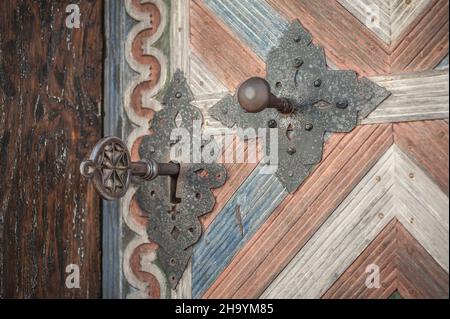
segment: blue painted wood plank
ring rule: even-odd
[[[436,68],[437,70],[448,69],[449,67],[449,55],[447,55],[440,63]]]
[[[241,186],[223,209],[218,217],[214,220],[199,242],[194,247],[192,275],[193,281],[193,298],[199,298],[207,290],[246,242],[248,242],[259,228],[267,219],[274,210],[287,196],[287,192],[274,175],[261,174],[261,164]],[[239,225],[239,220],[236,215],[237,206],[239,206],[242,226]]]
[[[104,15],[105,19],[105,33],[106,43],[105,47],[106,58],[104,66],[104,105],[103,132],[104,136],[112,136],[123,137],[122,130],[123,106],[124,78],[123,80],[124,68],[124,42],[126,35],[123,22],[126,16],[124,1],[105,1]],[[102,234],[102,272],[103,298],[110,299],[117,299],[122,298],[121,285],[121,267],[120,252],[121,248],[120,235],[121,233],[119,204],[115,202],[102,201],[102,223],[103,227]]]
[[[234,31],[235,35],[248,45],[258,56],[265,60],[271,48],[277,45],[279,39],[288,27],[288,22],[274,9],[264,0],[204,0],[207,6],[223,21]]]

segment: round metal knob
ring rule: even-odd
[[[272,94],[269,83],[264,78],[254,77],[249,79],[240,85],[237,95],[239,103],[243,109],[250,113],[257,113],[269,108],[275,108],[284,113],[291,113],[294,109],[287,99],[281,99]]]
[[[81,163],[80,168],[80,172],[84,177],[92,180],[97,191],[105,200],[115,200],[124,196],[129,187],[132,175],[138,176],[146,180],[152,180],[160,176],[178,176],[180,169],[179,164],[169,163],[161,164],[152,159],[148,159],[132,163],[130,154],[126,146],[123,141],[115,137],[106,137],[98,142],[93,149],[89,159]]]

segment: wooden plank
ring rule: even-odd
[[[102,30],[103,2],[83,2],[79,4],[81,16],[81,29],[67,29],[65,9],[73,1],[47,1],[43,2],[10,0],[2,2],[0,18],[0,160],[2,167],[0,174],[0,221],[2,232],[1,248],[2,262],[0,266],[0,298],[97,298],[101,296],[101,251],[100,202],[93,188],[79,173],[79,164],[88,154],[92,145],[101,137],[101,113],[103,66],[103,36]],[[66,284],[66,267],[71,264],[79,265],[80,272],[80,289],[67,289]]]
[[[293,0],[267,0],[272,6],[278,10],[289,20],[300,19],[302,23],[312,34],[314,39],[325,48],[328,57],[339,69],[352,69],[363,75],[376,75],[427,70],[436,67],[448,53],[448,1],[433,0],[421,10],[415,11],[420,13],[391,45],[387,45],[336,1],[316,1],[312,2],[304,0],[297,1]]]
[[[217,19],[215,15],[209,10],[201,0],[193,0],[191,3],[191,46],[192,50],[208,67],[217,77],[221,81],[225,84],[230,91],[234,91],[239,84],[246,79],[253,76],[265,76],[265,64],[260,58],[238,39],[226,25]]]
[[[448,70],[449,68],[449,56],[447,53],[447,56],[443,59],[442,60],[436,68],[436,70]]]
[[[395,218],[377,237],[369,246],[324,295],[323,298],[330,299],[340,298],[344,299],[351,298],[355,299],[376,298],[385,298],[398,290],[403,298],[448,298],[448,275],[435,261],[417,241]],[[369,289],[365,283],[368,273],[364,272],[369,264],[376,264],[380,270],[380,281],[381,285],[379,289]],[[392,284],[388,281],[393,277]]]
[[[397,288],[395,282],[394,287],[386,282],[393,272],[395,277],[394,281],[396,281],[395,267],[396,233],[396,228],[397,220],[393,219],[379,234],[376,238],[352,264],[327,291],[322,297],[325,299],[347,299],[349,298],[358,299],[368,298],[372,291],[382,291],[379,296],[381,298],[386,295],[390,296]],[[375,265],[379,267],[380,273],[380,289],[369,289],[366,285],[366,280],[369,274],[365,271],[369,265]]]
[[[267,218],[286,196],[287,192],[274,175],[268,175],[261,173],[262,166],[260,165],[245,181],[222,210],[220,215],[211,224],[201,239],[194,248],[193,263],[193,295],[197,299],[214,281],[236,253],[254,234]],[[277,193],[276,197],[270,196]]]
[[[220,188],[212,190],[216,199],[216,204],[212,212],[202,217],[201,219],[204,229],[207,229],[215,218],[222,212],[224,208],[240,187],[242,184],[252,173],[258,167],[258,162],[254,163],[250,162],[246,163],[236,163],[234,159],[236,157],[231,158],[231,161],[227,161],[227,152],[231,152],[230,154],[249,154],[249,147],[248,142],[244,142],[237,137],[233,137],[233,143],[229,147],[225,149],[221,158],[219,158],[218,162],[223,163],[227,171],[227,183]],[[260,154],[260,148],[257,148],[256,158],[259,158]]]
[[[314,235],[277,278],[272,283],[262,296],[264,298],[318,298],[333,284],[376,236],[391,218],[397,218],[427,252],[441,271],[448,271],[449,246],[448,241],[448,209],[449,205],[448,197],[394,145],[364,178],[340,206]]]
[[[396,234],[398,246],[397,251],[397,267],[400,279],[403,283],[400,287],[399,291],[404,298],[437,299],[435,298],[445,299],[449,299],[449,280],[448,271],[443,270],[412,235],[401,225],[397,223]],[[411,283],[407,289],[403,289],[408,281]]]
[[[391,122],[416,121],[421,120],[443,119],[449,117],[449,75],[448,69],[439,71],[428,71],[395,75],[372,77],[371,80],[384,87],[393,94],[374,110],[367,118],[362,120],[362,124],[369,124]]]
[[[287,30],[289,23],[275,10],[265,1],[255,0],[202,0],[215,14],[221,20],[244,42],[262,59],[265,61],[270,50],[277,45],[279,40],[282,36],[284,31]]]
[[[439,121],[431,121],[404,123],[394,124],[395,140],[400,149],[406,154],[434,180],[447,195],[449,194],[449,156],[448,152],[449,138],[449,129],[448,122],[443,120]]]
[[[123,59],[124,61],[124,20],[126,15],[124,5],[116,1],[106,1],[104,15],[105,48],[104,79],[104,105],[103,132],[104,136],[116,136],[123,139],[122,129],[124,114],[122,93],[125,86],[124,77],[120,75],[125,73]],[[121,242],[121,221],[119,203],[115,201],[102,201],[102,280],[103,290],[102,297],[106,299],[118,299],[122,297],[122,262],[120,258]]]
[[[388,47],[372,32],[360,23],[360,21],[351,14],[336,1],[276,0],[267,0],[267,2],[282,13],[287,20],[299,19],[304,26],[311,32],[314,40],[320,45],[325,48],[326,54],[339,69],[351,69],[356,71],[360,74],[366,76],[389,73],[388,52]]]
[[[319,298],[364,250],[393,217],[393,197],[390,190],[394,182],[393,171],[394,152],[391,148],[365,176],[336,210],[317,231],[290,263],[271,284],[261,297],[266,298]]]
[[[177,69],[182,70],[189,82],[190,76],[190,8],[189,1],[181,0],[172,0],[170,4],[171,13],[170,14],[171,33],[170,40],[170,60],[171,74],[174,74]]]
[[[219,81],[216,77],[205,65],[200,58],[193,53],[190,58],[190,83],[191,89],[195,97],[196,101],[200,101],[205,99],[209,99],[216,94],[219,98],[225,95],[228,91],[224,84]]]
[[[411,24],[415,23],[417,17],[430,5],[431,1],[429,0],[416,0],[408,1],[396,0],[391,2],[391,42],[392,42],[400,38],[402,35]]]
[[[392,22],[391,11],[391,3],[380,0],[338,0],[338,2],[357,18],[359,21],[372,31],[387,44],[391,43],[392,32],[391,27]]]
[[[395,174],[397,181],[395,193],[397,202],[397,216],[399,220],[411,234],[429,253],[439,263],[442,268],[448,272],[449,266],[449,245],[448,241],[449,231],[449,201],[448,197],[419,167],[415,165],[411,159],[398,149],[396,156]]]
[[[410,72],[431,69],[438,65],[443,58],[448,54],[448,28],[449,16],[448,9],[449,1],[434,0],[430,5],[430,9],[425,10],[424,13],[417,18],[418,22],[411,25],[411,29],[406,32],[404,37],[392,45],[394,49],[390,57],[391,61],[391,73]]]
[[[262,293],[275,276],[280,272],[293,256],[326,218],[332,209],[333,205],[338,205],[357,182],[370,168],[392,142],[390,136],[390,126],[367,126],[359,128],[347,135],[336,135],[332,137],[329,154],[325,154],[324,160],[294,195],[289,195],[270,217],[266,223],[262,225],[251,241],[243,247],[203,297],[215,298],[230,297],[255,297]],[[325,202],[328,207],[316,207]],[[351,175],[346,173],[349,168],[353,171]],[[304,228],[307,224],[308,230]]]
[[[338,0],[340,4],[344,6],[348,10],[360,21],[368,28],[377,34],[385,43],[390,44],[402,36],[402,35],[431,2],[430,0],[415,0],[407,2],[402,0],[390,0],[386,1],[382,0]]]

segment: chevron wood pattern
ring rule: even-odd
[[[234,91],[238,84],[250,76],[265,76],[265,57],[290,21],[297,18],[311,32],[315,41],[325,48],[329,67],[355,70],[393,91],[392,96],[362,122],[363,126],[348,135],[334,134],[327,143],[324,159],[297,193],[289,195],[269,176],[260,176],[260,165],[226,164],[232,175],[230,182],[215,192],[219,200],[213,213],[202,221],[207,232],[194,253],[192,272],[192,297],[215,298],[288,297],[327,297],[326,293],[359,261],[364,264],[371,255],[398,261],[389,263],[383,269],[385,289],[363,292],[366,287],[349,278],[348,284],[357,287],[354,298],[380,297],[386,298],[397,292],[407,298],[448,296],[448,256],[448,216],[442,213],[448,206],[448,70],[445,59],[448,55],[448,1],[432,0],[414,0],[410,2],[383,0],[361,0],[357,2],[381,7],[382,33],[367,27],[355,11],[356,1],[250,0],[191,0],[191,81],[195,87],[197,102],[205,111],[223,96],[226,91]],[[378,247],[379,254],[368,252],[384,233],[391,241]],[[220,130],[221,126],[206,117],[209,127]],[[344,289],[329,296],[335,298],[344,297]],[[414,278],[418,273],[429,274],[431,279]],[[407,269],[403,265],[414,262],[415,266]],[[422,272],[423,265],[429,266],[430,272]],[[408,253],[399,254],[404,247]]]
[[[395,146],[387,152],[325,223],[263,294],[263,298],[319,298],[362,252],[392,218],[398,218],[401,222],[427,250],[442,268],[443,273],[448,271],[448,197],[406,156]]]
[[[422,299],[439,298],[449,298],[449,277],[447,272],[443,271],[432,257],[403,226],[403,225],[394,218],[377,237],[322,297],[327,299],[340,298],[388,298],[396,291],[404,298],[418,298]],[[368,274],[365,269],[374,263],[380,268],[380,289],[367,288],[366,281]]]
[[[422,11],[430,4],[431,0],[414,0],[410,1],[396,0],[339,0],[337,1],[350,12],[362,23],[368,28],[374,32],[386,43],[390,44],[401,36],[401,35]]]
[[[388,125],[376,126],[364,126],[347,135],[335,135],[329,142],[329,153],[313,174],[294,195],[287,195],[282,204],[277,207],[270,217],[258,230],[251,241],[243,247],[204,296],[213,298],[229,296],[247,298],[262,293],[266,285],[270,283],[289,261],[292,256],[292,251],[298,250],[317,229],[339,203],[350,191],[392,143],[392,127]]]
[[[121,206],[126,236],[111,232],[110,236],[124,241],[114,253],[123,261],[117,286],[126,285],[120,295],[131,297],[214,298],[288,297],[321,298],[388,298],[395,292],[406,298],[448,298],[448,213],[448,170],[448,0],[442,0],[316,0],[155,0],[144,6],[133,0],[126,0],[120,10],[140,19],[118,17],[117,31],[128,36],[123,40],[118,34],[115,44],[125,46],[117,52],[121,86],[129,88],[135,85],[129,72],[121,69],[128,61],[133,69],[135,52],[144,53],[139,44],[151,34],[147,9],[162,20],[153,37],[162,39],[152,43],[152,52],[157,55],[151,80],[158,90],[139,89],[139,97],[153,97],[147,106],[132,98],[134,91],[127,89],[117,92],[114,82],[109,85],[111,93],[125,95],[122,118],[129,118],[135,125],[123,124],[124,136],[136,148],[142,135],[147,134],[148,107],[158,108],[156,91],[163,91],[168,75],[180,67],[187,75],[195,97],[194,103],[206,114],[209,108],[248,77],[265,75],[265,58],[291,20],[299,19],[312,35],[315,42],[325,47],[329,68],[352,69],[388,88],[393,94],[351,133],[330,135],[325,147],[324,159],[296,193],[288,194],[273,176],[261,174],[263,167],[260,163],[237,164],[225,162],[229,178],[225,187],[213,191],[218,201],[212,213],[202,218],[205,234],[195,249],[193,259],[177,290],[170,292],[154,259],[155,246],[146,240],[145,227],[130,193]],[[369,290],[364,283],[366,265],[377,262],[381,268],[382,285],[381,289]],[[379,8],[379,29],[372,28],[373,22],[364,18],[366,5]],[[226,132],[220,123],[205,115],[206,126],[218,134]],[[248,144],[235,139],[230,149],[248,150]],[[137,70],[148,76],[148,62]]]
[[[427,173],[441,188],[448,196],[449,190],[449,155],[448,151],[449,139],[449,125],[448,120],[442,120],[440,121],[423,121],[407,123],[399,123],[394,126],[394,136],[396,143],[400,149],[418,164],[419,166],[424,168]]]

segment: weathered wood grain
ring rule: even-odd
[[[322,0],[313,2],[304,0],[267,0],[273,7],[281,12],[288,20],[299,19],[302,23],[312,34],[314,39],[325,48],[328,57],[339,69],[352,69],[363,75],[375,75],[428,70],[437,66],[448,53],[448,1],[433,0],[423,8],[415,18],[396,40],[389,45],[385,43],[354,16],[336,1],[328,1]]]
[[[239,249],[254,235],[258,228],[281,202],[288,193],[274,175],[263,174],[261,164],[242,184],[222,210],[220,216],[214,220],[194,248],[193,261],[193,294],[195,298],[200,297],[204,290],[212,284]],[[277,194],[276,198],[272,194]]]
[[[412,159],[436,182],[447,195],[449,194],[449,155],[448,151],[449,139],[449,126],[447,121],[442,120],[440,121],[425,121],[395,124],[394,127],[395,140],[400,149]]]
[[[415,164],[412,159],[396,147],[396,163],[394,172],[396,179],[395,197],[397,201],[397,208],[396,212],[399,220],[404,226],[440,265],[447,273],[449,269],[449,244],[448,240],[449,232],[449,198],[420,167]]]
[[[390,73],[412,72],[432,69],[437,66],[448,53],[449,47],[449,1],[433,0],[430,4],[416,19],[404,33],[404,35],[391,45],[392,51],[390,55]]]
[[[362,120],[363,124],[428,120],[449,118],[449,75],[448,70],[430,71],[373,77],[371,79],[389,91],[393,94],[380,105],[366,118]]]
[[[356,299],[377,298],[384,299],[392,295],[393,291],[398,291],[403,298],[448,298],[448,275],[423,248],[417,241],[397,220],[393,219],[377,237],[348,269],[339,278],[328,291],[324,294],[323,298],[330,299],[340,298],[345,299],[351,298]],[[369,289],[365,284],[368,274],[365,269],[372,264],[376,264],[380,270],[380,289]]]
[[[201,0],[193,0],[191,3],[191,47],[193,52],[200,58],[217,77],[221,81],[225,84],[230,91],[234,91],[239,84],[246,79],[253,76],[265,76],[265,64],[258,56],[239,40],[225,24],[218,20],[216,16],[209,10]]]
[[[395,0],[337,0],[342,5],[364,24],[368,28],[377,34],[385,43],[390,44],[401,36],[404,31],[406,30],[431,2],[430,0],[415,0],[411,1]]]
[[[79,5],[81,16],[81,29],[68,29],[65,24],[66,17],[65,8],[71,1],[10,1],[2,1],[0,17],[0,161],[2,168],[0,175],[0,223],[1,234],[0,297],[7,298],[98,298],[101,294],[100,201],[93,188],[79,174],[79,162],[86,157],[92,146],[101,136],[101,114],[103,63],[102,19],[103,15],[103,2],[81,1]],[[80,289],[66,289],[66,267],[71,264],[80,266]]]
[[[222,20],[232,30],[234,34],[250,47],[264,62],[270,50],[277,45],[283,33],[288,27],[289,23],[265,1],[255,0],[203,0],[204,3],[213,11],[217,18]]]
[[[348,194],[364,175],[392,143],[391,125],[386,126],[367,126],[359,128],[347,135],[334,135],[331,139],[335,141],[330,148],[329,154],[325,154],[324,160],[316,169],[295,194],[288,196],[275,210],[270,217],[259,229],[253,237],[238,253],[216,281],[202,297],[216,298],[231,297],[242,297],[246,298],[259,296],[290,260],[293,256],[316,231],[334,209]]]
[[[351,14],[336,1],[278,0],[267,0],[267,2],[284,15],[287,20],[299,19],[301,22],[311,34],[315,42],[324,47],[326,54],[334,63],[340,69],[351,69],[356,71],[362,75],[370,75],[385,74],[389,73],[388,52],[387,54],[388,46],[371,31],[361,24],[360,21]]]
[[[124,124],[125,112],[123,106],[123,102],[122,92],[124,92],[125,84],[124,77],[120,75],[125,73],[124,52],[124,40],[123,35],[126,27],[123,22],[126,15],[124,4],[116,1],[106,1],[104,9],[104,24],[105,42],[104,83],[103,87],[104,103],[103,132],[104,136],[116,136],[123,139],[122,125]],[[120,256],[122,236],[117,235],[121,233],[122,221],[120,213],[119,203],[115,201],[102,201],[102,283],[103,289],[102,298],[109,299],[118,299],[122,297],[122,261]]]
[[[405,155],[394,145],[361,181],[283,271],[272,283],[264,293],[262,298],[318,298],[334,283],[357,258],[392,218],[397,218],[428,253],[441,270],[448,271],[449,244],[448,246],[448,210],[449,204],[448,197]]]
[[[364,250],[393,217],[394,211],[393,195],[390,191],[394,181],[393,168],[394,153],[391,148],[364,177],[342,203],[317,231],[261,296],[263,298],[319,298]]]

